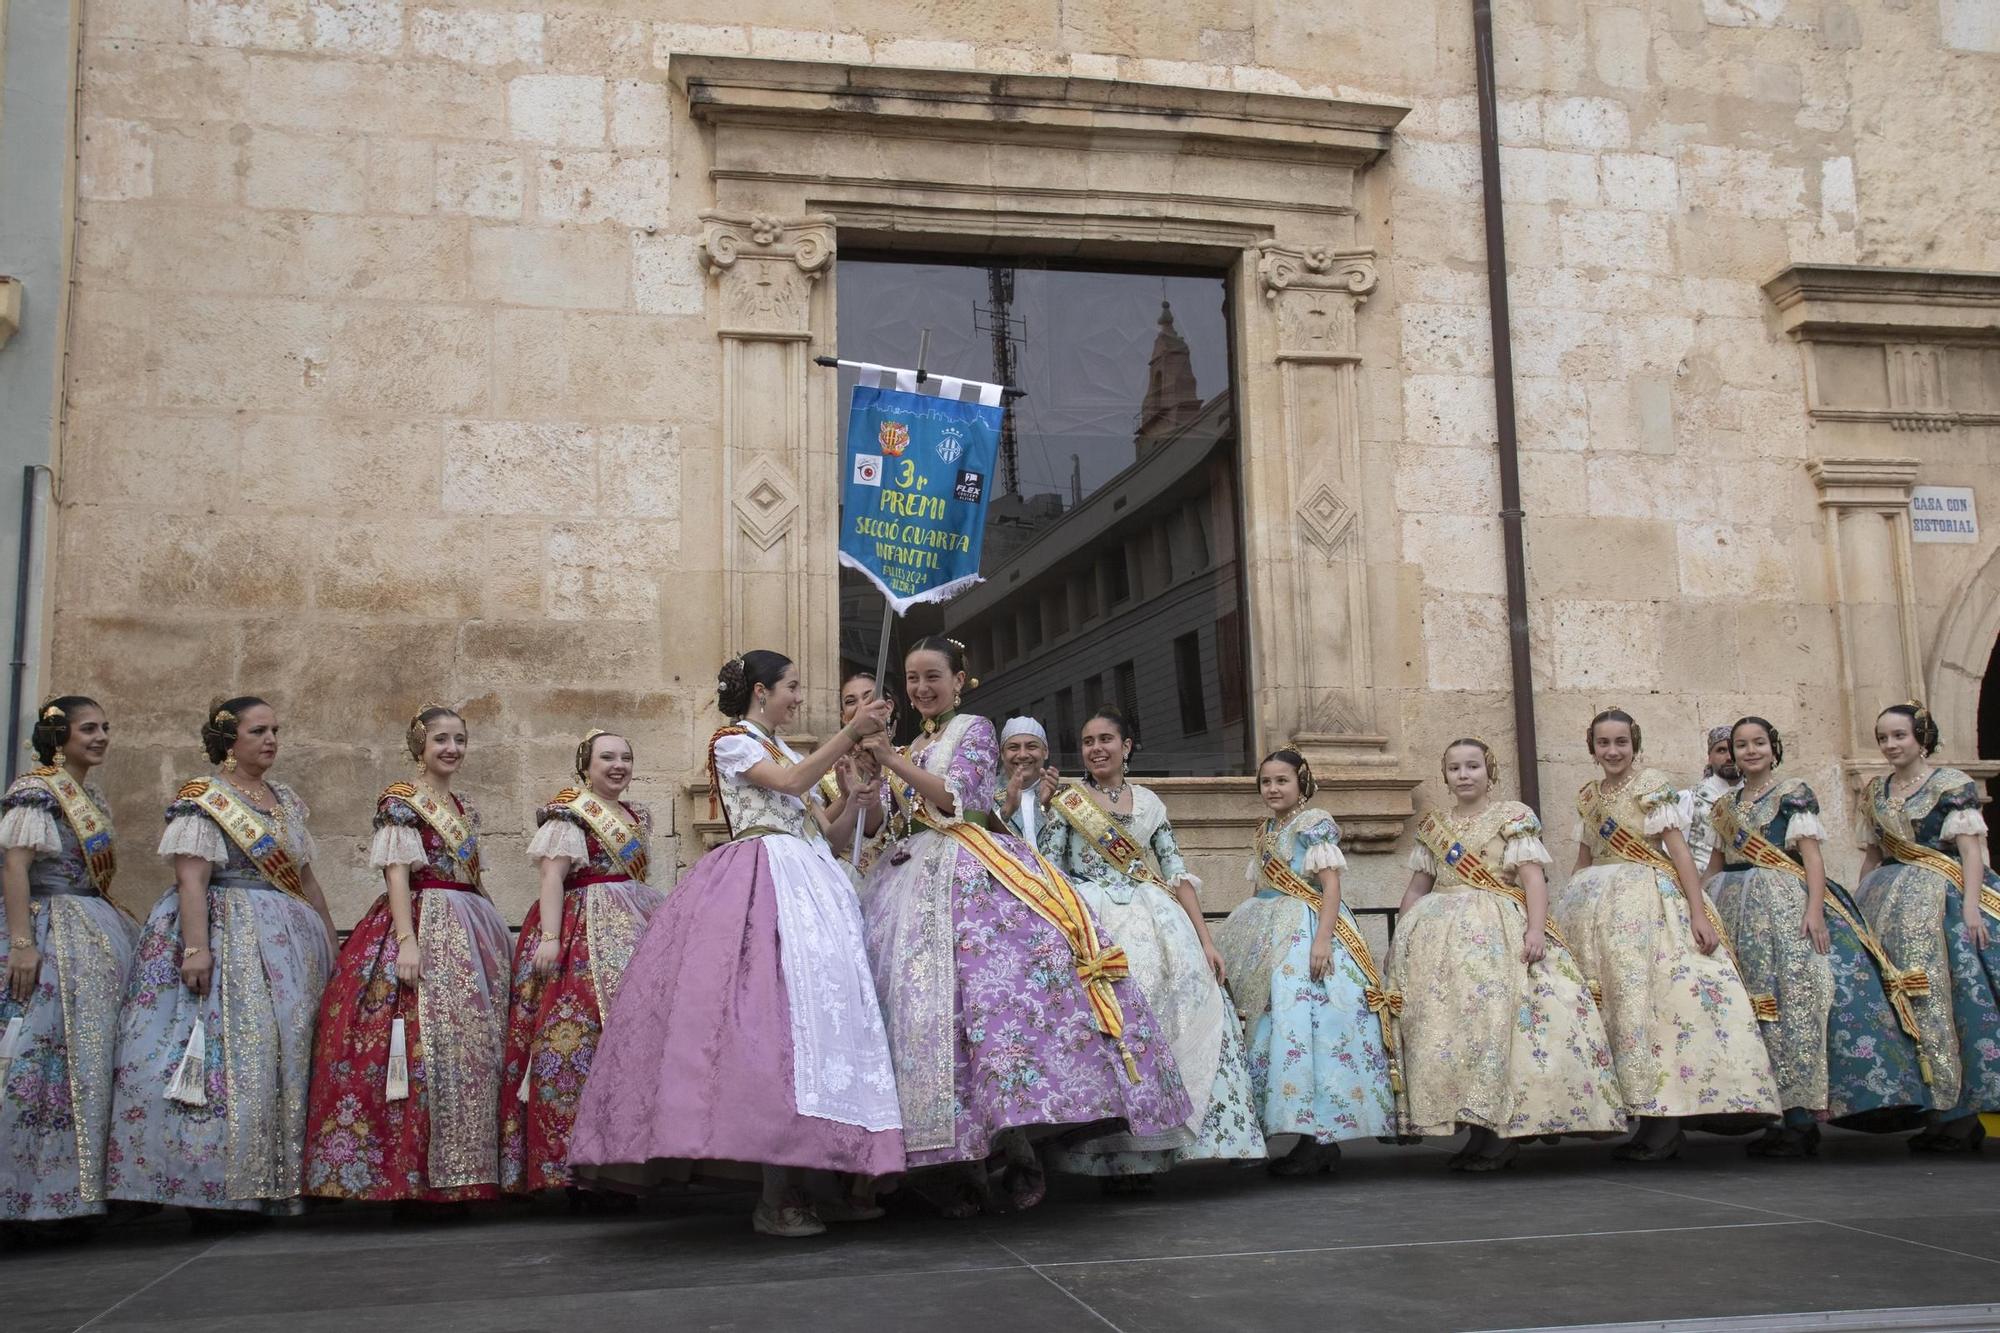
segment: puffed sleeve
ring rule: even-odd
[[[1987,825],[1980,810],[1976,786],[1968,779],[1940,796],[1939,806],[1947,812],[1940,830],[1940,840],[1949,841],[1965,835],[1981,836],[1987,832]]]
[[[564,858],[573,863],[580,863],[589,860],[588,840],[585,832],[573,812],[563,805],[550,805],[539,808],[536,815],[539,827],[527,845],[526,856],[532,860]]]
[[[1346,865],[1346,859],[1338,844],[1340,832],[1332,816],[1322,811],[1293,832],[1294,855],[1299,858],[1299,871],[1310,877],[1326,869],[1343,869]]]
[[[1503,842],[1502,867],[1507,870],[1515,870],[1524,864],[1552,865],[1555,861],[1542,839],[1542,825],[1538,816],[1525,806],[1520,806],[1501,827],[1499,834]]]
[[[1657,837],[1670,830],[1686,830],[1692,823],[1692,799],[1690,793],[1675,787],[1671,781],[1650,773],[1641,775],[1647,787],[1635,798],[1644,816],[1642,832],[1647,839]]]
[[[948,816],[938,811],[941,822],[947,825],[962,822],[969,812],[990,811],[994,805],[998,788],[999,757],[997,737],[991,722],[982,716],[973,716],[967,724],[942,776],[954,799],[954,811]]]
[[[28,847],[40,855],[56,856],[61,853],[61,838],[57,820],[61,808],[54,795],[36,781],[24,780],[0,802],[0,848]]]
[[[226,864],[229,858],[229,843],[221,828],[192,800],[176,800],[167,808],[165,829],[158,847],[158,854],[167,860],[182,855],[197,857],[217,865]]]
[[[1435,856],[1427,845],[1420,840],[1413,844],[1407,863],[1408,868],[1415,873],[1426,875],[1434,879],[1439,876],[1441,868]]]
[[[1171,885],[1186,884],[1198,893],[1202,886],[1200,879],[1189,871],[1170,822],[1162,811],[1151,840],[1151,848],[1159,864],[1163,876]]]
[[[1789,816],[1784,843],[1787,849],[1794,849],[1802,840],[1811,839],[1824,842],[1826,833],[1821,817],[1821,809],[1815,793],[1802,782],[1793,790],[1780,797],[1779,804],[1781,810]]]
[[[766,760],[770,757],[760,742],[747,735],[717,736],[712,742],[718,779],[729,781],[740,781],[745,773],[759,762]]]
[[[374,834],[370,845],[369,864],[379,870],[398,865],[414,868],[428,863],[429,858],[423,844],[421,817],[401,800],[386,798],[379,803],[374,820]]]

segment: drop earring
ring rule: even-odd
[[[222,771],[226,773],[233,773],[237,770],[238,764],[235,755],[231,751],[222,762],[221,767]]]

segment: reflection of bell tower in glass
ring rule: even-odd
[[[1188,345],[1175,326],[1170,303],[1162,299],[1157,333],[1149,363],[1147,390],[1140,408],[1138,427],[1134,438],[1135,456],[1141,457],[1195,420],[1202,408]]]

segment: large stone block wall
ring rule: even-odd
[[[134,901],[152,896],[142,849],[174,780],[199,768],[193,734],[210,693],[257,688],[280,704],[289,746],[280,770],[311,800],[337,916],[352,920],[376,891],[362,860],[372,794],[403,771],[401,723],[419,702],[464,701],[496,895],[516,915],[532,890],[521,852],[533,803],[561,782],[585,726],[622,726],[633,738],[669,865],[698,851],[681,795],[714,718],[709,682],[728,645],[714,611],[724,546],[715,300],[697,262],[700,211],[714,202],[703,137],[666,80],[668,58],[683,52],[1031,73],[1402,102],[1413,107],[1361,205],[1383,276],[1359,322],[1376,680],[1401,702],[1384,717],[1406,769],[1427,774],[1444,739],[1470,730],[1510,750],[1510,714],[1468,5],[1429,0],[1391,6],[1040,0],[888,6],[851,0],[429,4],[386,0],[84,0],[77,224],[49,683],[103,695],[119,734],[112,783]],[[1644,718],[1660,762],[1689,771],[1706,725],[1758,710],[1787,729],[1804,772],[1838,806],[1842,744],[1827,564],[1807,457],[1831,451],[1806,418],[1799,348],[1774,330],[1758,283],[1802,259],[2000,269],[2000,33],[1972,0],[1679,0],[1630,6],[1521,0],[1498,5],[1496,26],[1546,813],[1562,841],[1588,714],[1616,702]],[[1967,431],[1899,438],[1931,482],[2000,482]],[[1988,548],[1917,548],[1926,634]],[[1359,858],[1357,893],[1392,902],[1404,872],[1388,857]]]

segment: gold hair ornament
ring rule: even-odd
[[[43,721],[66,718],[65,711],[52,702],[42,712],[40,716]]]

